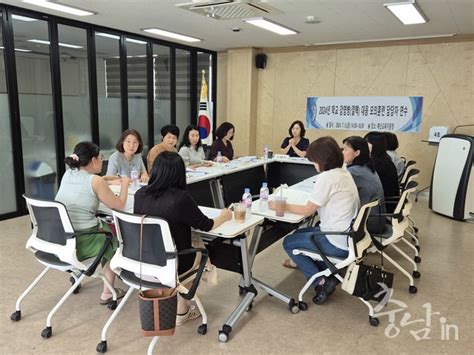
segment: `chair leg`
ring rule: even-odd
[[[149,345],[148,349],[147,350],[147,355],[151,355],[153,354],[153,350],[155,346],[159,339],[159,336],[154,336],[152,340]]]
[[[394,266],[408,278],[409,282],[409,289],[410,293],[416,293],[417,291],[416,286],[414,286],[414,280],[412,276],[396,262],[386,253],[385,252],[383,257],[388,261]],[[377,250],[378,254],[379,253],[381,252]]]
[[[48,315],[46,323],[46,328],[42,330],[41,336],[44,338],[50,338],[52,335],[52,329],[51,322],[52,318],[54,315],[64,303],[67,299],[75,290],[78,285],[86,276],[85,274],[82,274],[76,281],[68,290],[64,295],[53,308]]]
[[[413,271],[418,271],[417,264],[415,261],[402,250],[397,246],[395,244],[391,244],[392,247],[403,257],[411,263],[413,267]]]
[[[415,257],[418,256],[419,256],[419,252],[417,248],[411,243],[406,239],[403,236],[401,239],[408,247],[414,251]]]
[[[378,318],[373,315],[375,315],[374,308],[370,302],[364,300],[363,298],[359,297],[359,300],[365,304],[368,307],[369,311],[369,324],[375,327],[379,325],[379,320]]]
[[[109,318],[107,322],[104,326],[101,335],[101,343],[98,344],[96,349],[98,353],[103,353],[106,351],[107,347],[107,335],[108,329],[117,316],[118,315],[130,296],[131,296],[135,288],[131,287],[130,287],[122,300],[118,306]]]
[[[11,320],[15,321],[19,321],[21,318],[21,304],[23,300],[39,282],[45,275],[50,269],[50,267],[47,267],[43,269],[43,270],[36,278],[20,296],[17,300],[16,303],[15,308],[15,312],[10,316]]]

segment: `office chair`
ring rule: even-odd
[[[41,334],[42,338],[50,338],[52,334],[51,319],[71,294],[79,291],[81,281],[86,277],[100,277],[113,296],[108,308],[115,309],[117,302],[117,296],[114,289],[103,275],[96,273],[97,267],[107,248],[112,243],[112,235],[108,232],[93,232],[104,234],[104,243],[100,252],[96,257],[81,261],[77,260],[76,253],[76,237],[89,234],[75,232],[71,223],[65,206],[60,202],[37,199],[23,195],[26,201],[33,229],[32,233],[26,244],[26,248],[32,251],[37,259],[45,268],[40,274],[28,287],[16,301],[16,310],[10,317],[12,321],[19,321],[21,317],[21,304],[23,300],[51,268],[72,274],[70,280],[72,285],[48,315],[46,325]]]
[[[406,162],[404,171],[399,180],[400,185],[402,185],[406,184],[407,176],[408,172],[412,169],[413,169],[416,163],[416,161],[410,160]]]
[[[313,238],[314,250],[298,249],[291,250],[294,255],[303,255],[309,257],[315,261],[323,261],[327,266],[327,268],[315,274],[308,280],[299,293],[298,298],[298,306],[303,311],[307,310],[307,305],[303,300],[303,295],[311,286],[315,279],[323,276],[327,277],[334,276],[342,283],[343,278],[339,273],[352,263],[359,262],[363,259],[372,243],[371,237],[367,230],[366,223],[371,209],[379,204],[379,200],[374,200],[363,205],[360,209],[348,231],[337,231],[326,232],[322,231],[314,233],[314,237],[321,235],[348,235],[349,254],[346,258],[342,258],[327,256],[322,252]],[[379,320],[374,315],[374,307],[368,302],[359,298],[369,309],[369,323],[373,326],[378,326]]]
[[[412,275],[385,253],[384,254],[384,259],[386,259],[406,276],[409,281],[409,293],[416,293],[417,289],[414,283],[414,278],[419,278],[421,275],[418,270],[416,256],[414,260],[403,251],[395,244],[404,240],[406,244],[410,245],[410,243],[403,238],[409,224],[409,219],[404,215],[407,214],[406,207],[409,197],[416,189],[419,183],[412,181],[407,184],[401,196],[393,213],[381,214],[381,215],[389,218],[389,223],[385,232],[381,234],[372,234],[373,245],[368,252],[375,253],[375,252],[380,253],[390,246],[397,251],[400,255],[411,263],[413,267]]]
[[[140,289],[140,282],[142,290],[161,288],[176,288],[183,298],[195,301],[202,315],[202,323],[198,328],[198,333],[203,335],[207,333],[207,316],[200,300],[195,294],[208,257],[208,250],[194,248],[177,252],[168,224],[164,219],[153,217],[146,217],[143,221],[143,228],[141,266],[140,271],[140,238],[141,216],[113,210],[113,215],[119,243],[119,247],[110,263],[110,267],[129,288],[119,305],[104,326],[101,335],[101,341],[96,348],[96,352],[103,353],[107,352],[107,333],[109,328],[134,291]],[[178,255],[197,254],[201,256],[198,269],[190,271],[183,275],[177,275]],[[154,337],[148,350],[151,354],[158,337]],[[191,288],[189,290],[182,284],[193,281]]]

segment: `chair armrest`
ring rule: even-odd
[[[101,231],[97,231],[99,232],[87,233],[78,233],[74,234],[75,237],[79,236],[97,234],[103,234],[105,235],[104,242],[100,251],[92,263],[86,271],[84,271],[84,274],[89,277],[94,274],[95,271],[102,258],[106,251],[108,247],[112,242],[112,234],[111,232]]]
[[[201,258],[196,276],[193,281],[192,285],[187,294],[180,294],[184,299],[189,300],[193,298],[197,290],[203,272],[209,256],[208,250],[204,248],[191,248],[193,249],[188,249],[180,251],[176,254],[180,255],[184,255],[201,253]]]
[[[311,236],[310,240],[318,253],[331,272],[333,274],[334,274],[338,273],[338,269],[335,266],[327,257],[322,251],[315,237],[319,235],[343,234],[347,235],[351,234],[347,231],[343,232],[316,232]]]

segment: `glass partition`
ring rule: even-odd
[[[57,186],[56,146],[54,116],[52,96],[49,33],[47,21],[20,16],[13,16],[13,27],[17,75],[18,93],[21,128],[23,156],[23,165],[25,176],[25,184],[26,194],[47,199],[53,199],[55,195]]]
[[[3,214],[16,211],[17,209],[15,191],[15,185],[13,165],[13,158],[11,132],[10,119],[10,111],[6,81],[3,34],[3,19],[1,11],[0,14],[0,140],[2,147],[0,151],[0,180],[2,183],[2,187],[0,190],[0,214]]]
[[[64,134],[65,154],[67,156],[72,153],[74,146],[81,141],[91,141],[91,136],[90,102],[89,89],[89,77],[87,51],[87,35],[86,30],[74,27],[59,24],[58,29],[61,81]]]
[[[122,121],[120,75],[120,37],[109,33],[95,32],[96,59],[98,104],[99,128],[99,136],[101,149],[105,160],[115,151],[115,146],[122,132]]]
[[[154,84],[153,82],[154,90],[154,142],[157,143],[161,141],[161,128],[166,125],[171,123],[171,50],[169,47],[158,45],[153,45],[153,70]]]
[[[144,152],[148,152],[148,123],[147,90],[147,63],[146,48],[147,42],[130,38],[126,38],[127,54],[127,71],[128,93],[129,129],[130,128],[136,129],[140,134],[142,138],[144,147]]]
[[[190,52],[185,50],[176,49],[176,124],[180,129],[180,138],[185,129],[191,122],[195,122],[197,118],[191,118],[190,95]]]

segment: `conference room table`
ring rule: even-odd
[[[247,213],[247,217],[244,223],[237,223],[233,220],[226,222],[214,230],[206,232],[196,230],[206,244],[210,254],[211,261],[216,267],[240,274],[239,289],[242,299],[225,321],[217,337],[220,342],[225,342],[229,339],[230,333],[245,312],[253,308],[253,302],[257,294],[256,286],[262,289],[267,293],[286,303],[292,313],[296,313],[300,310],[294,299],[280,292],[258,279],[252,277],[252,269],[257,253],[263,250],[289,233],[300,226],[309,225],[313,219],[299,215],[287,213],[282,217],[277,217],[272,210],[259,210],[259,199],[252,203],[251,213]],[[203,206],[197,201],[200,208],[209,218],[215,218],[224,204],[226,196],[225,191],[226,185],[239,184],[242,180],[255,179],[254,185],[260,187],[265,169],[270,164],[279,163],[277,159],[264,160],[253,157],[244,157],[226,164],[215,164],[211,167],[202,167],[186,171],[187,189],[193,194],[192,188],[196,186],[194,193],[200,193],[199,188],[204,187],[203,195],[212,193],[212,200],[220,205],[218,209],[213,206]],[[289,198],[287,202],[298,203],[307,200],[307,190],[312,187],[314,176],[297,184],[296,188],[283,186],[283,194]],[[135,190],[130,188],[128,195],[125,211],[132,213]],[[314,166],[302,161],[285,161],[285,164],[304,164],[312,168],[315,174]],[[107,215],[113,213],[101,203],[99,211]],[[120,186],[110,185],[111,189],[116,193],[120,193]],[[241,194],[244,189],[240,189],[233,194]],[[261,173],[257,179],[255,175],[257,171]],[[276,195],[281,192],[277,188]]]

